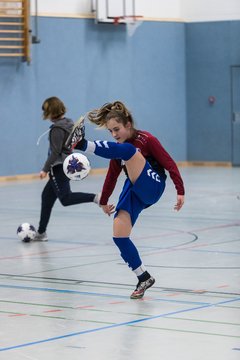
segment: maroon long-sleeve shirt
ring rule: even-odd
[[[175,162],[161,144],[158,139],[148,132],[144,131],[136,130],[134,136],[126,141],[126,142],[130,143],[140,150],[143,156],[147,159],[154,169],[156,171],[163,174],[166,169],[168,171],[177,191],[177,195],[184,195],[184,184],[176,164]],[[100,202],[101,205],[106,205],[116,185],[117,180],[120,173],[123,167],[121,160],[115,159],[111,159],[110,162],[108,171],[103,185],[102,194]]]

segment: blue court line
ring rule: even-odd
[[[124,326],[128,326],[151,320],[170,316],[183,313],[194,311],[217,306],[224,304],[233,302],[240,301],[240,297],[234,299],[218,302],[219,303],[209,304],[205,305],[177,311],[152,316],[126,322],[119,323],[91,329],[62,335],[54,337],[26,343],[0,348],[0,351],[7,351],[15,349],[20,348],[36,345],[62,339],[66,339],[67,338],[86,334],[99,331],[106,330],[110,329]]]
[[[38,291],[44,291],[49,292],[77,294],[91,296],[109,297],[112,298],[120,298],[129,300],[129,296],[123,295],[110,294],[106,293],[101,293],[72,290],[63,289],[47,288],[33,287],[13,285],[8,285],[0,284],[0,288],[10,288],[23,290]],[[156,298],[153,300],[158,301],[163,301],[173,303],[191,304],[200,305],[208,305],[211,303],[207,302],[199,302],[183,300],[168,299],[162,298]]]
[[[18,289],[40,291],[52,292],[61,293],[79,294],[83,295],[100,296],[112,297],[116,298],[116,297],[120,298],[129,299],[129,296],[120,295],[116,295],[104,293],[86,292],[74,290],[60,289],[50,288],[46,288],[26,286],[10,285],[0,284],[0,288],[9,288]]]
[[[116,324],[91,329],[72,333],[50,338],[27,343],[20,344],[3,348],[0,348],[0,352],[5,351],[13,350],[14,349],[26,347],[40,344],[67,338],[86,334],[90,333],[109,329],[118,327],[131,325],[145,321],[150,320],[161,317],[173,315],[193,310],[201,309],[202,308],[203,308],[208,306],[204,306],[195,308],[189,309],[187,309],[170,313],[155,316],[131,321],[127,322],[124,322]]]

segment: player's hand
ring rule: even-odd
[[[40,179],[44,179],[47,175],[47,173],[43,171],[41,171],[39,175]]]
[[[106,205],[101,205],[101,207],[103,211],[103,212],[109,216],[115,212],[115,206],[112,204],[108,204]]]
[[[182,207],[184,203],[184,195],[177,195],[177,202],[174,207],[174,210],[179,211]]]

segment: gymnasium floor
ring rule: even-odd
[[[130,300],[129,296],[136,284],[135,276],[122,261],[111,239],[112,219],[107,217],[94,203],[63,208],[58,202],[54,209],[48,231],[49,242],[24,244],[16,237],[16,227],[23,222],[29,222],[37,226],[40,207],[40,196],[44,181],[0,182],[0,337],[0,360],[38,359],[43,360],[81,359],[112,360],[178,360],[239,360],[240,356],[240,168],[189,168],[181,168],[187,191],[185,207],[178,213],[174,212],[175,192],[171,180],[161,201],[147,210],[140,216],[133,233],[132,238],[137,245],[146,266],[156,279],[156,285],[148,290],[143,300]],[[100,175],[93,175],[81,182],[74,183],[73,190],[100,192],[104,177]],[[121,178],[113,198],[115,203],[123,178]]]

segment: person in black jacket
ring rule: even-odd
[[[63,161],[72,152],[64,145],[72,129],[74,124],[72,120],[65,117],[66,108],[63,102],[58,97],[50,97],[44,101],[42,107],[44,120],[48,119],[52,122],[49,133],[49,148],[48,157],[39,175],[41,180],[49,175],[49,179],[42,192],[41,201],[41,210],[39,226],[34,241],[47,241],[48,237],[46,231],[50,218],[52,209],[57,197],[63,206],[68,206],[82,203],[93,202],[99,205],[99,195],[94,193],[72,192],[70,186],[70,179],[64,174],[63,167]]]

